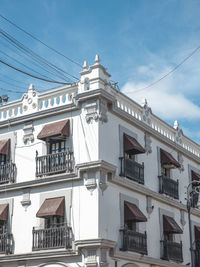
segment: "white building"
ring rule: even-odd
[[[85,61],[79,82],[44,93],[38,94],[34,86],[30,86],[28,92],[19,100],[0,106],[0,267],[13,267],[61,267],[95,266],[136,267],[169,267],[187,266],[191,263],[188,218],[185,195],[187,185],[193,180],[200,180],[200,146],[185,136],[177,123],[172,127],[153,114],[145,100],[141,106],[114,88],[109,81],[110,76],[105,67],[100,64],[98,55],[93,66],[88,67]],[[198,251],[197,243],[200,238],[200,211],[196,208],[191,208],[191,225],[194,248]],[[196,256],[196,267],[200,265]],[[195,203],[197,195],[193,195]]]

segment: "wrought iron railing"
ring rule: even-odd
[[[178,180],[176,181],[163,175],[159,176],[159,193],[168,195],[176,199],[179,199],[179,185]]]
[[[123,176],[128,178],[139,183],[144,184],[144,163],[140,164],[131,159],[126,158],[122,157],[120,157],[121,165],[120,176]]]
[[[121,250],[126,251],[132,251],[147,255],[147,236],[146,232],[142,233],[136,232],[132,230],[123,229],[119,231],[122,232],[122,246]]]
[[[2,165],[0,165],[0,184],[11,183],[13,183],[15,181],[15,177],[16,165],[14,163],[10,162],[6,163]]]
[[[12,234],[11,234],[7,232],[2,232],[4,233],[0,233],[0,253],[3,254],[10,254],[12,251]]]
[[[36,229],[34,226],[32,233],[33,233],[33,240],[32,249],[35,250],[51,249],[56,248],[71,248],[71,227],[70,227],[65,224],[56,224],[49,228],[40,229]]]
[[[171,260],[179,262],[183,262],[182,246],[182,242],[178,243],[166,240],[162,240],[161,243],[161,259],[167,260]]]
[[[43,176],[48,175],[65,172],[71,172],[73,169],[73,160],[72,158],[73,152],[72,152],[68,150],[65,152],[61,152],[53,154],[49,154],[44,156],[38,156],[38,154],[36,151],[36,177],[40,177]]]

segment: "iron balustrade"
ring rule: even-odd
[[[167,260],[171,260],[179,262],[183,262],[182,246],[182,242],[178,243],[172,241],[166,240],[162,240],[161,243],[161,259]]]
[[[4,164],[0,165],[0,184],[11,183],[13,183],[15,179],[15,177],[16,165],[10,161],[11,162],[8,162]]]
[[[199,267],[200,265],[200,249],[196,249],[194,250],[193,250],[195,262],[195,267]]]
[[[193,247],[192,252],[194,257],[194,261],[195,267],[199,267],[200,265],[200,240],[196,240],[193,245]]]
[[[56,248],[71,248],[71,227],[67,226],[67,224],[56,224],[49,228],[40,229],[36,229],[34,226],[32,233],[33,233],[33,242],[32,249],[35,250],[51,249]]]
[[[0,253],[3,254],[10,254],[12,251],[12,234],[11,234],[7,232],[2,232],[4,233],[0,233]]]
[[[72,152],[68,150],[64,152],[61,152],[52,154],[48,154],[44,156],[38,156],[38,152],[36,152],[36,177],[38,177],[48,175],[65,172],[71,172],[73,169],[73,162],[72,158],[73,152]]]
[[[120,176],[123,176],[128,178],[139,183],[144,184],[144,163],[140,164],[131,159],[122,157],[119,158],[121,162],[121,167]]]
[[[159,176],[159,193],[168,195],[176,199],[179,199],[179,185],[178,180],[176,181],[163,175]]]
[[[147,255],[147,236],[146,232],[142,233],[137,232],[132,230],[123,229],[119,230],[122,232],[123,238],[122,236],[123,244],[121,250],[126,251],[132,251]]]

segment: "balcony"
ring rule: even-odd
[[[9,232],[3,232],[5,233],[0,233],[0,254],[10,254],[12,251],[12,234],[7,233]]]
[[[73,169],[72,158],[73,152],[69,151],[56,153],[54,154],[50,154],[43,156],[38,156],[38,154],[36,151],[36,177],[40,177],[54,174],[68,172],[66,173],[70,173]]]
[[[127,177],[129,179],[137,182],[141,184],[144,184],[144,163],[140,164],[130,159],[122,157],[120,157],[121,164],[121,168],[120,175],[121,176]]]
[[[16,165],[13,163],[11,162],[7,162],[9,163],[6,163],[2,165],[0,165],[0,184],[13,183],[15,179],[15,177]]]
[[[138,253],[147,255],[147,238],[146,231],[143,235],[143,233],[139,233],[132,230],[123,229],[119,231],[123,232],[122,233],[123,237],[122,236],[123,244],[121,250],[124,251],[131,251],[136,252]]]
[[[161,243],[161,259],[168,260],[172,260],[178,262],[183,262],[182,246],[182,242],[178,243],[166,240],[162,240]]]
[[[159,193],[164,194],[165,194],[172,197],[176,199],[179,199],[179,185],[178,180],[176,181],[163,175],[158,177],[159,179]]]
[[[71,228],[69,227],[65,224],[55,224],[57,225],[53,225],[51,228],[39,229],[33,228],[33,242],[32,249],[35,250],[51,249],[58,248],[71,248]]]

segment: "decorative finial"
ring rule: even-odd
[[[178,130],[177,129],[179,128],[179,124],[177,120],[175,120],[174,123],[174,129]]]
[[[33,84],[30,84],[29,89],[29,91],[34,91],[35,89]]]
[[[88,69],[88,65],[87,61],[84,61],[83,68],[84,69]]]
[[[97,65],[100,61],[100,58],[98,54],[96,54],[95,58],[95,62]]]
[[[147,100],[148,99],[144,98],[142,100],[141,106],[142,104],[142,107],[147,106]]]

